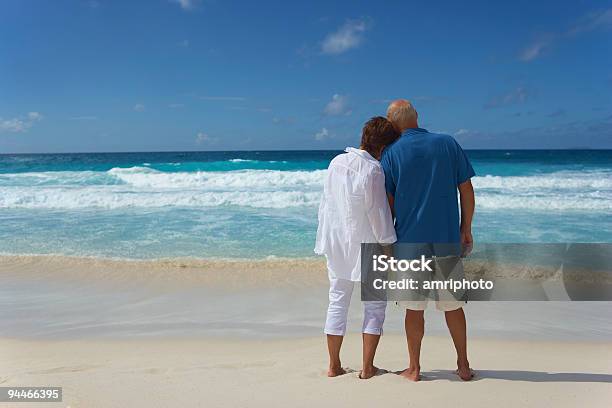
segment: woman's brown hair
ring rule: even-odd
[[[376,116],[367,121],[364,126],[362,131],[361,148],[369,153],[376,159],[382,149],[382,148],[388,146],[399,138],[400,134],[393,126],[391,122],[382,116]]]

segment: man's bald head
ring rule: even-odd
[[[393,123],[394,127],[401,132],[409,128],[414,128],[418,127],[417,118],[418,120],[418,114],[411,103],[411,102],[405,99],[397,99],[390,103],[387,110],[387,119]]]

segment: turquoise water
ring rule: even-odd
[[[337,151],[270,151],[262,152],[111,153],[99,154],[0,155],[0,252],[15,254],[55,254],[130,258],[197,257],[261,258],[271,256],[294,257],[311,256],[316,228],[316,213],[326,167]],[[475,240],[485,242],[612,242],[612,151],[467,151],[478,175],[472,180],[476,189],[477,211],[474,228]]]

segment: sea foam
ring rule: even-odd
[[[147,208],[164,207],[202,207],[231,206],[261,208],[272,208],[317,207],[327,170],[295,171],[260,169],[225,171],[166,172],[146,167],[137,166],[127,168],[116,167],[106,171],[70,171],[0,174],[0,208],[59,209],[114,208],[139,207]],[[573,210],[612,211],[612,179],[610,172],[573,172],[563,171],[529,176],[479,176],[472,178],[476,191],[477,208],[486,210],[505,209],[530,210]]]

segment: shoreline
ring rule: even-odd
[[[145,282],[149,285],[161,284],[170,286],[197,285],[233,288],[271,286],[303,287],[327,285],[328,281],[325,257],[320,256],[304,257],[227,258],[203,258],[187,257],[144,259],[136,259],[84,256],[32,254],[14,255],[0,253],[0,278],[40,278],[112,282],[116,281],[137,283]],[[473,280],[488,279],[532,283],[553,283],[568,280],[580,284],[593,284],[612,285],[612,271],[580,269],[562,272],[558,267],[510,262],[501,263],[495,260],[484,260],[474,257],[463,261],[466,278]]]
[[[15,338],[70,339],[176,337],[253,338],[257,339],[292,338],[320,333],[328,303],[328,279],[323,259],[270,259],[261,261],[227,260],[200,260],[192,262],[177,260],[127,262],[114,260],[56,256],[0,256],[0,296],[4,307],[0,309],[0,332]],[[473,301],[466,306],[470,337],[561,340],[583,340],[606,341],[612,339],[612,302]],[[361,326],[362,312],[359,285],[356,285],[349,313],[349,332]],[[389,302],[386,327],[390,334],[403,332],[403,310]],[[431,305],[426,313],[428,333],[445,334],[444,316]]]
[[[5,277],[22,279],[25,277],[89,281],[134,283],[145,282],[149,285],[160,284],[166,286],[190,286],[194,284],[232,288],[243,286],[287,286],[291,287],[320,285],[328,283],[325,260],[320,258],[267,258],[263,259],[225,258],[175,258],[139,259],[109,258],[56,255],[0,255],[0,278]]]

